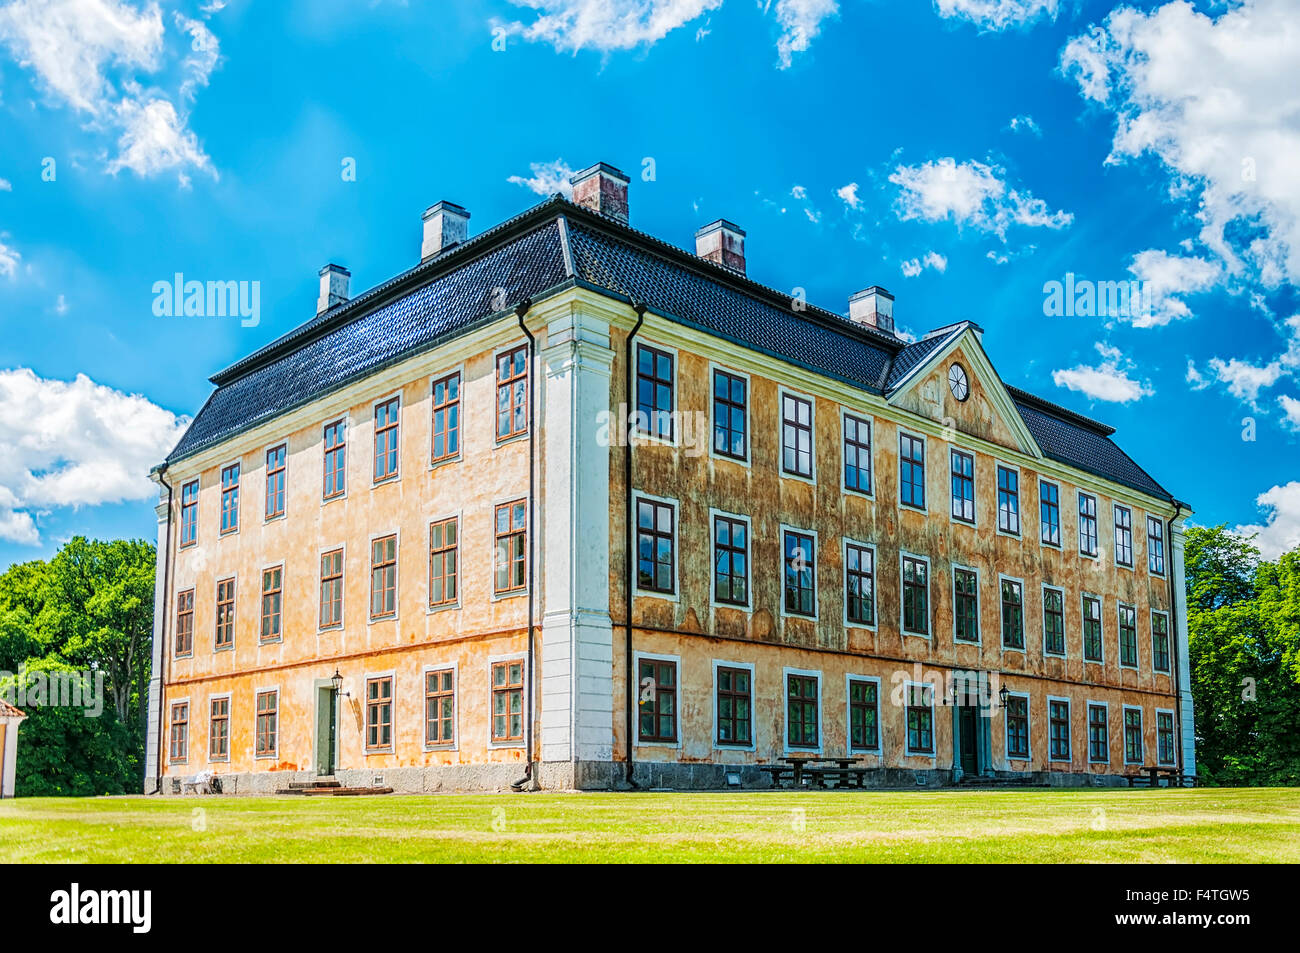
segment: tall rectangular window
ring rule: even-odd
[[[924,440],[901,432],[899,457],[900,465],[900,502],[904,505],[924,509],[926,505],[925,486],[925,475]]]
[[[1063,591],[1057,589],[1043,588],[1044,637],[1044,654],[1063,656],[1066,652]]]
[[[431,462],[435,463],[456,457],[460,451],[460,375],[458,371],[436,381],[432,387],[432,437]]]
[[[674,360],[670,353],[642,344],[638,346],[637,375],[637,429],[639,433],[669,441],[674,440],[673,412],[674,408],[673,394]]]
[[[873,492],[872,487],[871,427],[870,421],[846,414],[843,419],[844,455],[844,482],[846,489],[869,495]]]
[[[391,676],[366,679],[366,748],[370,750],[390,748],[393,742],[393,680]]]
[[[430,528],[430,563],[429,606],[434,607],[455,604],[458,598],[458,518],[450,518],[432,524]]]
[[[454,744],[455,688],[455,672],[450,668],[425,673],[425,710],[426,730],[425,743],[430,746]]]
[[[1170,641],[1168,627],[1168,616],[1163,613],[1153,611],[1151,614],[1152,644],[1153,657],[1152,662],[1153,669],[1158,672],[1168,673],[1171,667],[1170,650]]]
[[[1136,623],[1136,610],[1134,606],[1120,605],[1118,611],[1120,665],[1133,668],[1138,668],[1138,647]]]
[[[342,625],[343,591],[343,550],[339,549],[323,554],[321,558],[319,624],[322,629]]]
[[[236,463],[221,470],[221,508],[220,531],[223,534],[234,532],[238,530],[238,516],[240,465]]]
[[[235,578],[218,581],[217,589],[215,623],[216,627],[214,648],[218,650],[234,647],[235,607]]]
[[[199,488],[199,481],[195,480],[182,487],[181,498],[180,545],[184,547],[194,544],[197,539]]]
[[[849,722],[849,744],[851,750],[879,750],[879,709],[878,684],[873,681],[851,678],[848,682]]]
[[[1108,709],[1102,705],[1088,705],[1088,729],[1089,761],[1093,763],[1109,763],[1108,723]]]
[[[392,617],[396,614],[397,574],[397,538],[395,534],[372,541],[370,600],[370,615],[372,619]]]
[[[1158,575],[1163,575],[1165,571],[1164,542],[1164,531],[1163,522],[1155,517],[1147,516],[1147,545],[1149,572]]]
[[[953,573],[954,589],[954,637],[957,641],[972,642],[979,642],[978,577],[976,571],[954,567]]]
[[[818,680],[816,676],[793,674],[787,674],[787,719],[788,747],[793,748],[817,748],[819,744],[819,717]]]
[[[1144,759],[1144,752],[1142,718],[1142,709],[1130,708],[1126,707],[1123,712],[1125,763],[1130,764],[1141,764]]]
[[[169,752],[169,759],[171,763],[185,763],[188,759],[188,738],[189,706],[187,702],[172,704],[170,711]]]
[[[498,355],[496,370],[496,439],[500,441],[525,433],[527,429],[528,385],[527,371],[528,351],[526,345],[522,345],[514,350]]]
[[[744,462],[748,457],[747,421],[748,385],[746,379],[716,368],[713,374],[713,445],[715,454]]]
[[[1009,696],[1005,706],[1006,750],[1008,759],[1028,760],[1030,756],[1029,711],[1028,698],[1021,696]]]
[[[519,592],[527,587],[527,509],[525,500],[518,500],[496,506],[494,515],[495,567],[494,592],[500,594]]]
[[[282,566],[262,571],[262,589],[260,641],[264,642],[279,641],[282,636],[283,573]]]
[[[1171,765],[1175,763],[1175,750],[1174,743],[1175,737],[1173,712],[1157,711],[1157,760],[1162,765]]]
[[[1102,605],[1100,599],[1094,596],[1084,595],[1082,599],[1083,631],[1083,658],[1087,661],[1101,663],[1103,658]]]
[[[346,459],[345,420],[341,420],[325,425],[323,434],[324,454],[324,476],[323,499],[327,500],[341,496],[346,492]]]
[[[641,659],[638,666],[640,691],[639,712],[639,740],[643,742],[675,744],[677,740],[677,667],[674,661],[654,659]]]
[[[1016,580],[1004,579],[1001,581],[1002,629],[1002,643],[1004,648],[1024,649],[1024,622],[1023,589],[1022,583]]]
[[[1133,567],[1133,561],[1132,514],[1130,508],[1114,505],[1115,531],[1115,557],[1117,564],[1127,567]]]
[[[1058,485],[1044,481],[1040,481],[1040,539],[1042,543],[1059,547],[1061,543],[1061,534],[1059,496],[1059,490]]]
[[[951,453],[951,514],[953,518],[970,524],[975,523],[974,458],[972,454],[953,449]]]
[[[1081,554],[1095,557],[1098,553],[1097,518],[1096,497],[1081,492],[1078,497],[1079,505],[1078,521],[1079,525],[1079,546]]]
[[[675,591],[675,531],[673,506],[640,497],[637,502],[637,586],[640,590],[670,594]]]
[[[905,633],[921,635],[928,635],[930,630],[929,621],[928,586],[928,565],[926,561],[917,557],[903,556],[901,560],[902,572],[902,628]]]
[[[906,691],[906,754],[934,754],[933,719],[933,688],[928,685],[908,685]]]
[[[210,705],[209,748],[209,760],[229,760],[229,733],[230,697],[211,698]]]
[[[753,742],[752,725],[752,673],[747,669],[719,666],[717,670],[717,696],[716,701],[717,745],[749,745]]]
[[[266,458],[266,505],[265,519],[272,519],[285,514],[285,490],[287,446],[283,444],[268,451]]]
[[[787,530],[783,532],[784,566],[783,604],[785,613],[811,617],[816,615],[815,571],[815,543],[813,537],[807,534]]]
[[[998,527],[1001,532],[1020,536],[1019,472],[1010,468],[999,466],[997,470]]]
[[[278,691],[257,692],[256,698],[255,757],[275,757],[278,750]]]
[[[1068,701],[1056,700],[1049,700],[1048,704],[1049,714],[1049,759],[1059,761],[1071,761],[1070,715]]]
[[[714,600],[730,605],[748,606],[748,523],[743,520],[719,515],[714,517]]]
[[[375,422],[374,445],[374,482],[380,482],[396,477],[398,473],[399,460],[400,412],[400,397],[395,397],[375,406],[374,411]]]
[[[492,734],[491,739],[494,744],[508,744],[522,741],[524,721],[523,708],[523,661],[494,662],[491,669],[492,689]]]
[[[812,405],[810,401],[788,394],[782,394],[782,472],[803,477],[812,477],[813,465],[812,448],[813,444]]]
[[[846,606],[847,619],[851,623],[869,626],[875,624],[874,551],[868,547],[846,542],[845,548]]]
[[[195,590],[191,589],[178,594],[177,603],[175,645],[175,657],[188,657],[192,655],[193,647],[194,602]]]

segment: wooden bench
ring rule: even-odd
[[[794,767],[787,765],[758,765],[759,770],[767,773],[771,776],[773,787],[782,787],[784,781],[788,780],[793,782],[795,775],[795,771]]]
[[[852,786],[862,788],[868,770],[860,767],[830,767],[808,766],[803,771],[817,788],[827,788],[827,780],[833,780],[837,788]]]
[[[1160,782],[1164,779],[1166,787],[1174,787],[1195,786],[1195,776],[1181,773],[1175,766],[1144,766],[1139,773],[1127,775],[1127,779],[1130,787],[1143,786],[1154,788],[1161,786]]]

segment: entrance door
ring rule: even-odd
[[[979,769],[978,762],[977,742],[978,720],[977,710],[975,706],[961,706],[958,712],[960,766],[965,774],[976,775]]]
[[[337,729],[337,696],[331,687],[318,687],[318,694],[316,743],[317,747],[316,759],[318,776],[333,776],[336,767],[335,760]]]

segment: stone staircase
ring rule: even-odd
[[[355,787],[345,787],[333,777],[327,776],[318,778],[310,782],[290,782],[287,788],[279,790],[275,793],[283,795],[321,796],[355,796],[389,794],[393,793],[394,788],[383,786]]]

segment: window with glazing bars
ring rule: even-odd
[[[713,440],[714,452],[719,455],[742,461],[747,459],[748,448],[747,433],[747,400],[748,386],[745,378],[715,368],[713,378],[713,393],[714,427]]]
[[[813,617],[816,612],[815,573],[815,544],[812,536],[794,531],[784,531],[784,609],[785,613]]]
[[[847,489],[869,495],[872,494],[871,428],[870,421],[846,414],[843,420],[844,436],[844,481]]]
[[[812,405],[810,401],[788,394],[782,394],[782,472],[804,477],[812,477],[812,449],[813,443],[812,420]]]
[[[714,600],[720,603],[742,606],[748,605],[748,524],[744,520],[721,516],[714,516]]]
[[[642,590],[670,594],[674,592],[675,554],[674,510],[671,505],[641,498],[637,502],[637,586]]]
[[[320,602],[319,624],[322,629],[342,624],[343,582],[343,550],[339,549],[323,554],[321,558]]]
[[[787,717],[788,745],[792,748],[816,748],[819,744],[819,728],[818,679],[814,676],[790,674],[787,677]]]
[[[925,509],[925,474],[924,443],[923,439],[900,433],[900,502],[904,505]]]
[[[953,449],[951,453],[951,514],[954,519],[973,524],[975,519],[974,455]]]
[[[1044,650],[1045,654],[1064,655],[1066,650],[1064,614],[1064,599],[1061,591],[1054,589],[1043,589],[1044,631]]]
[[[455,701],[454,671],[449,669],[426,672],[425,681],[426,745],[449,745],[454,742],[454,723]]]
[[[978,576],[975,571],[965,569],[955,568],[953,572],[954,588],[954,638],[959,641],[979,642]]]
[[[849,740],[851,750],[877,750],[879,746],[879,723],[878,686],[876,682],[863,679],[850,679],[848,683],[849,701]]]
[[[845,547],[846,605],[848,622],[861,625],[874,625],[875,618],[874,551],[868,547],[848,543]]]
[[[719,666],[717,670],[717,743],[721,745],[748,745],[752,743],[752,675],[748,669]]]
[[[454,458],[460,453],[460,375],[458,371],[434,382],[432,388],[432,438],[431,459],[434,463]]]
[[[494,590],[496,594],[502,594],[523,591],[527,586],[527,517],[525,500],[518,500],[495,507],[494,527],[495,541],[495,571]]]
[[[323,434],[324,458],[323,477],[324,481],[323,496],[326,500],[341,496],[346,492],[346,462],[345,421],[339,420],[325,426]]]
[[[186,657],[192,654],[193,648],[194,600],[195,590],[191,589],[178,594],[177,605],[175,645],[175,656],[180,657]]]
[[[374,442],[374,481],[379,482],[393,478],[398,474],[399,455],[400,398],[396,397],[374,406],[375,427]]]
[[[928,582],[928,565],[924,560],[912,557],[902,557],[903,617],[903,632],[924,635],[929,635]]]
[[[637,375],[637,429],[639,433],[669,441],[674,440],[673,396],[674,359],[670,353],[642,344],[638,346]]]
[[[265,518],[270,519],[283,515],[285,511],[285,491],[287,446],[283,444],[268,451],[266,459],[266,507]]]
[[[1013,469],[999,466],[997,470],[998,488],[998,527],[1002,532],[1016,535],[1020,535],[1020,515],[1018,481],[1019,473]]]
[[[1096,498],[1087,494],[1079,493],[1079,543],[1080,553],[1089,556],[1097,556],[1098,549]]]
[[[456,604],[458,596],[458,518],[450,518],[432,524],[430,528],[430,563],[429,606],[434,607]]]
[[[234,464],[223,469],[221,473],[221,509],[220,532],[223,534],[236,531],[238,527],[238,512],[240,469],[240,464]]]
[[[366,679],[366,749],[380,749],[392,747],[393,738],[393,680],[390,676]]]
[[[1002,626],[1002,645],[1007,648],[1024,649],[1024,641],[1023,586],[1020,582],[1011,580],[1001,580]]]
[[[1095,662],[1103,662],[1103,656],[1102,605],[1100,600],[1095,597],[1086,595],[1082,597],[1083,621],[1083,656],[1085,660]]]
[[[528,386],[527,369],[528,352],[526,344],[511,351],[498,355],[496,371],[497,397],[495,438],[500,441],[525,433],[527,429]]]
[[[371,544],[371,563],[370,612],[371,618],[382,618],[394,616],[397,610],[396,600],[397,588],[397,537],[393,535],[374,540]]]
[[[677,667],[674,661],[651,659],[641,659],[639,663],[640,700],[638,709],[639,717],[639,741],[652,743],[675,743],[677,739]]]
[[[1060,506],[1059,508],[1059,490],[1058,485],[1044,481],[1040,481],[1040,539],[1042,543],[1055,546],[1061,546]]]

